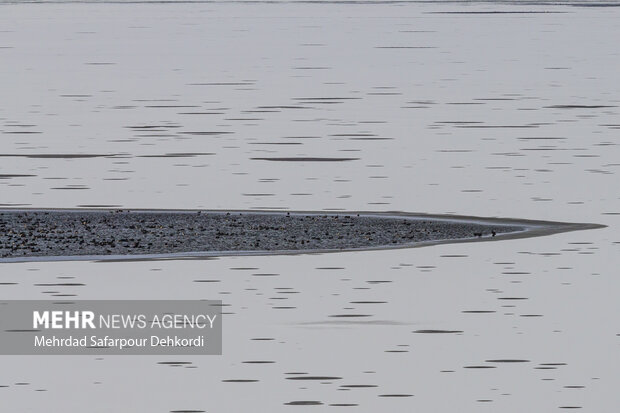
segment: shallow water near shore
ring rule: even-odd
[[[234,209],[286,211],[397,211],[604,224],[607,228],[496,242],[438,245],[429,248],[280,256],[212,257],[149,260],[0,263],[0,299],[222,299],[224,303],[224,355],[203,357],[1,357],[0,392],[3,407],[10,410],[107,411],[284,411],[301,410],[517,412],[575,408],[596,413],[618,410],[618,292],[620,196],[617,192],[620,89],[617,79],[620,8],[583,2],[519,2],[341,3],[50,3],[0,4],[0,206],[12,208]]]

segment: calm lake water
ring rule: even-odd
[[[0,398],[10,411],[120,412],[221,411],[290,411],[348,407],[356,411],[518,412],[577,408],[594,412],[617,412],[620,331],[618,293],[620,195],[615,174],[620,170],[619,8],[615,2],[140,2],[3,2],[0,6],[0,201],[1,207],[80,207],[403,211],[599,223],[608,228],[529,239],[400,250],[311,255],[124,262],[43,262],[0,265],[0,299],[220,299],[225,302],[224,355],[204,357],[1,357]],[[305,375],[329,377],[322,380],[301,380]],[[433,335],[427,330],[454,331]]]

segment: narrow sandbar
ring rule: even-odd
[[[63,209],[0,209],[0,262],[81,259],[123,259],[239,255],[308,253],[414,247],[443,243],[486,241],[538,236],[577,230],[600,228],[600,225],[511,219],[419,214],[396,212],[342,212],[338,213],[302,212],[181,210]]]

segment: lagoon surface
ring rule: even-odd
[[[615,2],[514,2],[1,2],[0,13],[0,208],[78,208],[264,210],[413,212],[603,224],[606,228],[497,242],[439,245],[425,248],[316,254],[151,260],[0,263],[0,299],[216,299],[224,301],[223,355],[196,357],[110,356],[0,357],[0,401],[9,411],[118,412],[280,411],[307,410],[482,412],[552,411],[576,408],[597,413],[618,411],[619,331],[620,195],[616,189],[620,167],[620,98],[619,67],[620,9]]]

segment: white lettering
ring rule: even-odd
[[[44,328],[49,328],[49,312],[45,311],[41,313],[38,311],[33,311],[33,328],[36,329],[41,325],[43,324]]]

